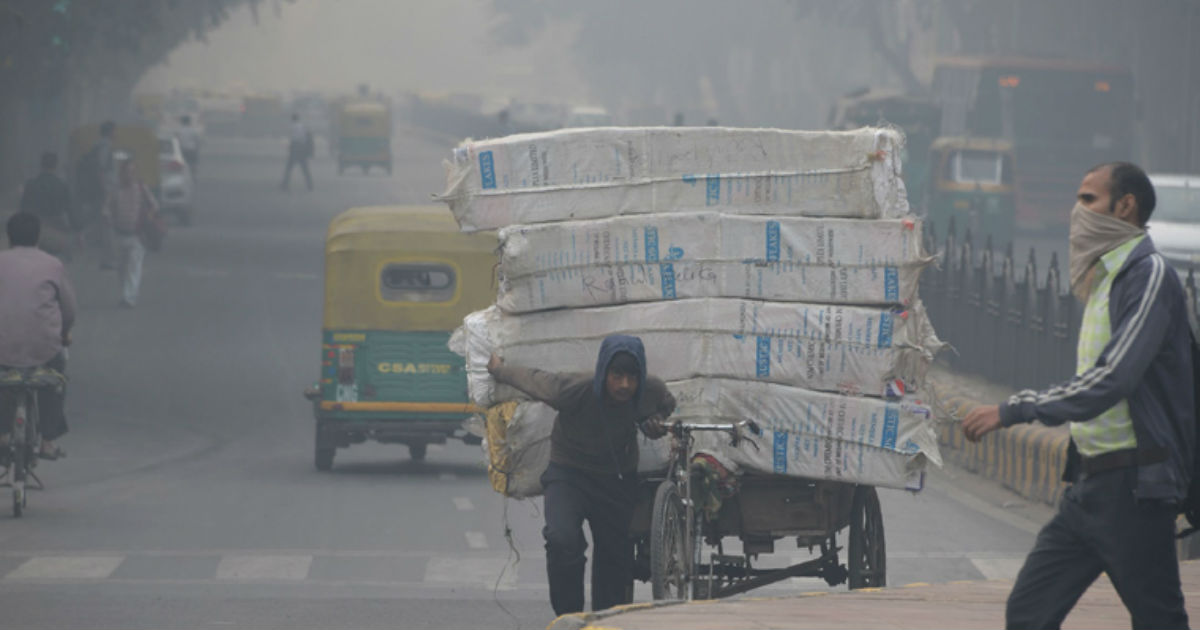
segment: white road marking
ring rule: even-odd
[[[980,571],[986,579],[993,580],[1011,580],[1015,579],[1024,562],[1023,558],[1014,559],[1012,558],[993,558],[989,559],[979,558],[973,558],[971,561],[975,568]]]
[[[485,535],[481,532],[469,531],[464,534],[469,548],[474,549],[486,549],[488,546]]]
[[[322,278],[321,274],[306,272],[276,272],[271,274],[273,277],[281,279],[300,280],[319,280]]]
[[[457,479],[457,475],[453,473],[445,472],[439,474],[439,480],[448,481],[452,481]]]
[[[306,580],[313,558],[311,555],[297,556],[265,556],[234,555],[221,557],[216,576],[218,580]]]
[[[463,584],[501,590],[513,590],[517,588],[517,576],[516,567],[508,565],[508,558],[476,558],[434,557],[427,563],[424,579],[425,583],[448,584]]]
[[[474,509],[474,507],[470,499],[465,497],[456,497],[452,499],[458,511],[470,511]]]
[[[51,556],[31,558],[6,576],[5,580],[79,579],[103,579],[112,574],[122,562],[124,558],[119,556]]]

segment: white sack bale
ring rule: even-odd
[[[818,390],[882,396],[920,388],[931,360],[941,346],[919,301],[902,313],[886,308],[797,303],[781,303],[734,299],[693,299],[598,308],[561,310],[508,316],[495,307],[468,315],[453,338],[452,349],[466,358],[469,389],[474,404],[483,406],[524,397],[512,387],[498,386],[485,369],[492,352],[513,364],[560,372],[584,372],[593,366],[603,338],[614,333],[640,336],[645,346],[649,372],[667,382],[698,377],[719,377],[782,383]]]
[[[800,131],[706,127],[611,128],[559,130],[462,143],[446,163],[447,189],[439,198],[448,203],[464,230],[495,229],[509,225],[720,208],[729,213],[771,214],[869,218],[898,217],[909,212],[898,159],[905,139],[894,129],[866,128],[853,131]]]
[[[915,298],[921,269],[932,260],[922,249],[921,224],[917,219],[862,220],[740,216],[707,212],[619,218],[512,227],[501,231],[500,285],[496,303],[507,312],[518,313],[565,307],[580,307],[697,297],[739,297],[763,300],[861,304],[904,304]]]
[[[941,466],[936,429],[929,408],[912,402],[890,402],[872,398],[837,395],[774,384],[723,379],[695,379],[667,384],[679,402],[671,420],[704,423],[719,423],[750,419],[760,424],[764,436],[753,439],[758,448],[745,443],[736,448],[729,445],[728,436],[718,433],[697,433],[696,450],[712,454],[733,471],[772,474],[841,481],[912,490],[919,490],[927,462]]]

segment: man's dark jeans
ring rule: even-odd
[[[310,192],[313,188],[313,182],[308,163],[308,154],[304,149],[292,148],[289,151],[288,159],[281,188],[285,190],[289,187],[292,170],[294,166],[299,166],[304,176],[307,188]]]
[[[38,424],[39,434],[46,440],[54,440],[67,433],[68,429],[65,413],[65,402],[66,390],[65,385],[61,394],[53,391],[39,391],[37,395],[38,407]],[[5,435],[11,432],[16,409],[16,397],[7,392],[0,392],[0,435]],[[65,375],[66,365],[65,357],[61,353],[46,364],[47,367]]]
[[[1040,532],[1009,596],[1006,613],[1006,626],[1011,629],[1058,628],[1077,601],[1102,572],[1107,574],[1131,615],[1133,628],[1186,628],[1188,623],[1181,586],[1174,537],[1177,508],[1161,501],[1135,499],[1137,468],[1130,467],[1088,476],[1067,489],[1055,516]]]
[[[587,545],[582,528],[585,518],[589,523],[595,547],[592,566],[592,610],[601,610],[629,602],[629,593],[632,586],[633,547],[629,532],[637,488],[636,478],[623,480],[615,476],[598,475],[551,463],[541,478],[544,491],[545,526],[543,532],[547,557],[547,567],[551,604],[557,616],[582,611],[584,607],[584,573]]]

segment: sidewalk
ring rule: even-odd
[[[598,613],[584,613],[560,617],[549,626],[549,630],[575,630],[590,628],[611,630],[706,629],[750,628],[760,629],[859,628],[928,629],[932,628],[991,629],[1003,627],[1005,602],[1012,584],[1007,581],[967,581],[933,585],[920,583],[898,588],[866,589],[849,592],[815,592],[796,597],[776,598],[745,598],[685,603],[636,604]],[[1102,576],[1083,597],[1064,623],[1064,628],[1130,628],[1130,618],[1107,578]],[[1200,619],[1200,562],[1183,562],[1181,566],[1184,593],[1191,619]]]

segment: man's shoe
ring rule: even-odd
[[[52,450],[48,451],[44,450],[39,450],[37,455],[39,459],[51,461],[57,460],[66,457],[66,452],[61,447],[55,446]]]

